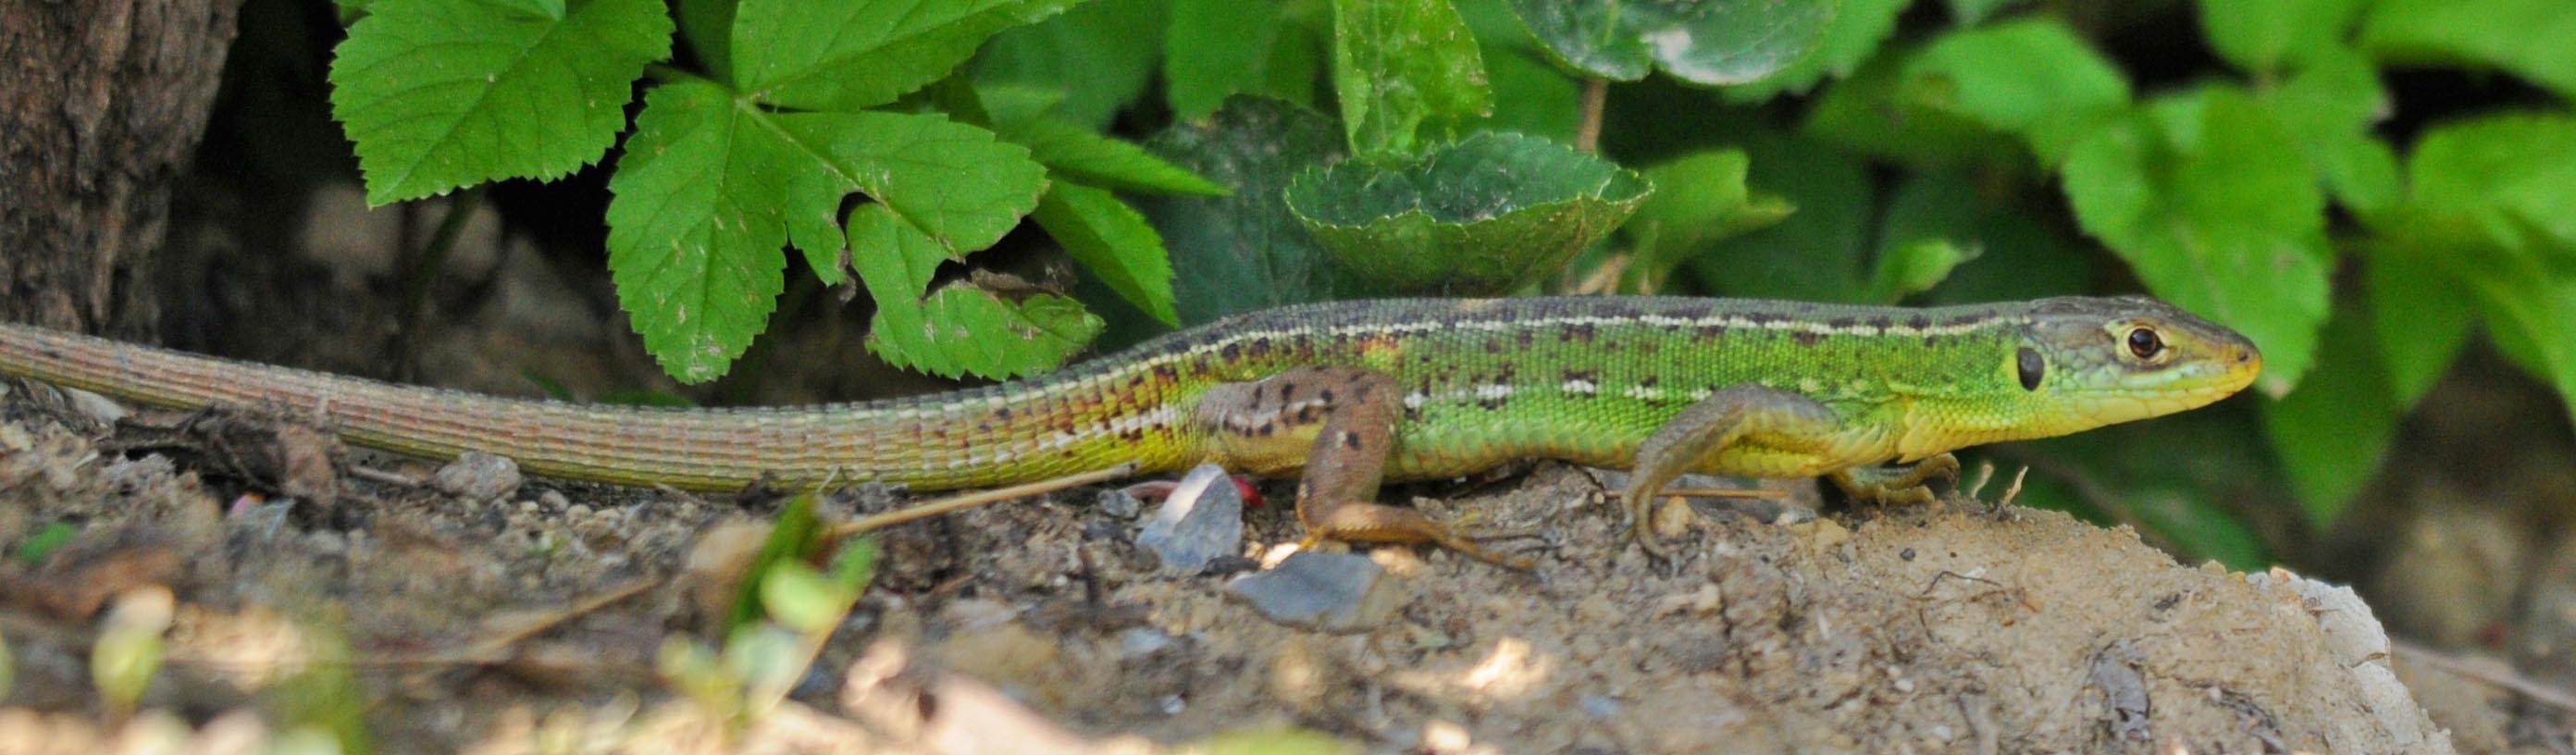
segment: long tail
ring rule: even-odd
[[[1187,451],[1179,384],[1138,379],[1140,364],[1126,362],[1015,383],[904,399],[780,408],[688,409],[594,405],[501,397],[420,387],[189,354],[0,322],[0,372],[157,405],[190,408],[210,405],[273,403],[322,414],[353,443],[414,455],[447,458],[471,449],[510,456],[529,472],[556,477],[626,484],[663,484],[702,490],[735,489],[763,477],[789,485],[823,480],[880,481],[931,489],[1010,484],[1142,460],[1149,469],[1173,467]]]

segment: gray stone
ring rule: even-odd
[[[1203,464],[1191,470],[1158,509],[1147,519],[1137,537],[1137,543],[1161,558],[1161,568],[1168,572],[1197,573],[1213,559],[1238,552],[1243,535],[1241,494],[1227,473],[1215,464]]]
[[[1237,577],[1228,584],[1228,592],[1275,622],[1335,632],[1358,632],[1377,627],[1403,605],[1408,596],[1400,580],[1392,577],[1371,559],[1355,554],[1306,551],[1291,555],[1272,569]]]

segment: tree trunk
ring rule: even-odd
[[[127,337],[146,336],[154,329],[153,260],[163,239],[172,185],[187,167],[207,122],[241,0],[0,0],[0,319]]]

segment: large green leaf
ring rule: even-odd
[[[2323,198],[2309,167],[2288,133],[2261,105],[2239,89],[2212,87],[2155,102],[2151,110],[2111,122],[2072,146],[2063,169],[2064,183],[2081,225],[2126,260],[2154,294],[2247,334],[2265,353],[2265,372],[2256,385],[2275,396],[2286,393],[2310,367],[2327,309],[2327,277],[2333,262],[2325,234]]]
[[[367,201],[375,205],[442,194],[453,189],[510,177],[553,179],[600,158],[624,127],[631,86],[646,63],[667,57],[673,26],[660,4],[649,0],[588,0],[567,6],[562,0],[385,0],[373,4],[336,50],[331,72],[333,115],[344,123],[365,177]]]
[[[712,82],[667,84],[652,91],[610,185],[613,196],[608,211],[610,264],[620,297],[648,348],[676,378],[696,382],[719,376],[762,328],[783,284],[783,245],[793,242],[827,281],[838,281],[843,235],[835,223],[844,196],[861,191],[878,200],[874,206],[951,258],[991,244],[1036,205],[1045,174],[1021,147],[996,141],[989,132],[929,115],[886,113],[772,113]],[[857,262],[887,251],[862,247],[853,251]]]
[[[1667,0],[1659,2],[1626,2],[1622,0],[1511,0],[1512,8],[1559,62],[1580,73],[1623,81],[1641,79],[1655,66],[1685,81],[1706,85],[1745,84],[1779,73],[1812,52],[1823,38],[1839,3],[1835,0]]]
[[[1898,46],[1886,49],[1838,84],[1825,88],[1809,112],[1801,129],[1809,136],[1853,154],[1927,168],[1973,165],[2012,172],[2029,169],[2030,152],[2016,135],[1997,130],[1917,91],[1917,85],[1906,79],[1921,51]]]
[[[2029,19],[1945,35],[1918,54],[1905,72],[1905,97],[1972,118],[1992,128],[2022,136],[2045,161],[2057,162],[2074,141],[2094,132],[2093,123],[2116,115],[2130,99],[2130,87],[2120,70],[2062,23],[2049,19]]]
[[[966,60],[990,36],[1003,29],[1039,21],[1082,0],[742,0],[736,11],[730,43],[735,88],[766,104],[809,110],[846,111],[884,104],[937,80]]]
[[[1558,271],[1573,255],[1619,226],[1652,190],[1646,179],[1605,161],[1535,137],[1487,132],[1426,152],[1418,162],[1391,170],[1356,161],[1308,171],[1290,183],[1285,197],[1290,209],[1333,254],[1344,270],[1377,292],[1407,294],[1490,295],[1504,293]]]
[[[1364,158],[1393,158],[1413,154],[1416,130],[1425,119],[1474,117],[1490,112],[1492,97],[1477,42],[1448,0],[1334,0],[1334,81],[1352,150]]]
[[[1184,323],[1195,324],[1246,311],[1331,298],[1339,285],[1326,254],[1280,200],[1283,189],[1301,170],[1339,158],[1342,140],[1334,123],[1319,114],[1273,99],[1238,95],[1204,121],[1177,124],[1148,143],[1150,149],[1232,191],[1225,196],[1175,196],[1139,198],[1138,205],[1167,242],[1176,279],[1176,311]]]
[[[2576,98],[2576,33],[2576,4],[2561,0],[2379,0],[2364,16],[2361,38],[2366,49],[2385,62],[2447,64],[2465,61],[2507,70],[2569,98]]]

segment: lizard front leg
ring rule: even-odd
[[[1400,392],[1394,380],[1381,373],[1353,367],[1296,368],[1262,380],[1216,386],[1203,395],[1194,413],[1213,434],[1218,461],[1232,468],[1266,474],[1301,469],[1295,513],[1307,533],[1301,545],[1308,548],[1324,539],[1380,543],[1432,543],[1490,563],[1522,570],[1532,567],[1527,560],[1504,556],[1480,546],[1417,510],[1374,503],[1393,444]]]

